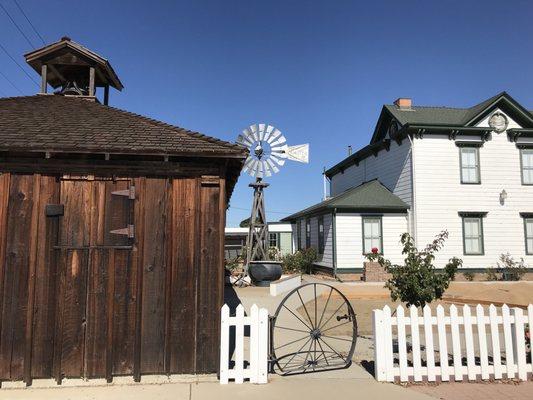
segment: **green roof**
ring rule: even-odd
[[[384,186],[377,180],[372,180],[350,189],[334,197],[328,199],[282,219],[282,221],[292,221],[298,218],[315,214],[334,209],[338,211],[353,212],[404,212],[410,207],[406,203]]]

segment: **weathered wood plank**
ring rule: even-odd
[[[7,220],[6,245],[7,252],[6,257],[4,279],[3,302],[0,343],[0,360],[6,360],[6,362],[0,362],[0,379],[22,380],[24,372],[24,359],[25,355],[28,291],[29,263],[29,254],[28,249],[30,244],[31,220],[33,204],[33,175],[11,175]]]
[[[141,373],[153,373],[164,372],[164,348],[165,320],[165,287],[166,267],[165,232],[167,213],[167,203],[166,205],[168,183],[166,179],[147,179],[145,191],[145,213],[143,247],[143,278],[141,340]]]
[[[197,329],[196,340],[203,345],[197,347],[196,356],[196,371],[200,373],[216,372],[219,360],[218,359],[220,315],[221,300],[220,293],[223,289],[223,262],[220,258],[220,245],[219,234],[223,234],[220,230],[220,220],[219,205],[220,187],[210,186],[201,186],[200,201],[201,219],[199,236],[200,250],[200,261],[198,266],[197,293],[197,306],[196,323]]]
[[[46,217],[45,210],[47,204],[57,204],[59,200],[59,184],[54,176],[41,176],[40,194],[38,208],[38,229],[36,233],[38,240],[35,277],[35,299],[33,329],[31,374],[33,378],[48,378],[52,376],[55,320],[57,275],[57,262],[53,246],[57,244],[58,226],[59,219],[55,217]]]
[[[4,290],[6,289],[5,282],[6,257],[7,239],[7,221],[10,186],[10,173],[2,173],[0,176],[0,341],[2,337],[3,323],[3,318],[2,318],[4,306]],[[4,364],[7,364],[7,360],[0,360],[0,371],[6,368]],[[0,380],[4,374],[0,373]]]
[[[174,179],[172,185],[173,207],[172,220],[173,234],[172,243],[171,290],[171,299],[169,345],[170,373],[193,373],[195,369],[196,335],[196,326],[194,317],[196,313],[196,276],[195,253],[198,246],[196,240],[199,230],[198,200],[200,193],[198,179]]]

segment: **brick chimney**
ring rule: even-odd
[[[401,109],[411,109],[412,104],[412,100],[409,98],[398,98],[398,99],[394,101],[394,105]]]

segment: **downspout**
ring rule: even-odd
[[[333,270],[333,275],[336,280],[337,278],[337,261],[336,240],[336,208],[333,209],[332,220],[332,248]]]
[[[411,206],[412,220],[412,225],[410,233],[414,239],[415,246],[418,247],[417,223],[416,202],[416,191],[415,168],[415,155],[414,142],[411,135],[407,134],[411,146],[410,150],[411,154],[411,172],[412,194],[412,202]]]

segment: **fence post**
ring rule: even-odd
[[[513,341],[511,323],[511,319],[509,307],[505,303],[502,307],[502,315],[504,338],[505,353],[506,365],[506,375],[507,379],[511,379],[515,377],[515,370],[514,355],[512,341]]]
[[[242,384],[244,380],[244,341],[244,307],[240,303],[236,309],[235,330],[236,334],[235,347],[235,365],[234,369],[235,373],[235,383]]]
[[[433,321],[432,316],[431,309],[427,303],[423,309],[424,323],[424,330],[426,354],[427,376],[428,381],[431,382],[436,380],[435,367],[434,352],[435,352],[433,340]]]
[[[451,333],[453,354],[454,374],[454,381],[462,381],[463,377],[463,369],[462,364],[461,349],[459,329],[459,321],[458,317],[457,308],[453,303],[450,307],[450,317]]]
[[[481,376],[483,380],[489,379],[489,374],[488,351],[487,342],[486,338],[485,319],[483,307],[479,303],[476,308],[477,327],[478,333],[479,353],[481,372]]]
[[[390,382],[394,382],[394,373],[393,369],[394,361],[393,356],[392,327],[392,323],[391,310],[389,306],[385,306],[383,309],[383,314],[382,321],[383,319],[384,341],[385,366],[386,372],[386,380]]]
[[[419,324],[418,311],[417,306],[411,305],[410,310],[411,327],[412,349],[412,354],[414,374],[414,381],[421,381],[422,379],[421,353],[420,348],[420,339]]]
[[[228,377],[229,359],[229,332],[230,328],[229,321],[229,308],[225,303],[221,310],[221,322],[220,363],[220,384],[228,384],[229,376]]]
[[[447,344],[446,329],[444,309],[442,305],[438,305],[436,310],[437,316],[437,322],[439,349],[440,362],[441,378],[442,381],[449,381],[449,372],[448,353]]]
[[[400,305],[398,305],[396,313],[397,322],[398,342],[399,363],[400,377],[400,382],[407,382],[409,379],[408,373],[407,354],[407,348],[405,328],[405,315],[404,308]]]
[[[463,307],[463,320],[465,340],[465,348],[467,360],[467,366],[468,380],[472,381],[476,380],[474,344],[473,337],[471,311],[469,306],[465,304]]]
[[[258,379],[258,367],[259,345],[259,310],[256,304],[253,304],[250,310],[250,363],[249,368],[251,373],[250,378],[250,383],[257,383]]]
[[[523,310],[520,308],[512,308],[512,314],[514,318],[514,327],[513,331],[514,335],[513,346],[513,353],[515,357],[518,371],[518,378],[523,381],[527,380],[526,362],[525,341]]]
[[[502,379],[502,371],[501,356],[499,334],[499,327],[497,311],[496,307],[492,303],[489,307],[489,312],[490,326],[492,347],[494,374],[494,379]]]
[[[374,336],[374,357],[375,363],[374,367],[375,371],[375,379],[378,381],[386,381],[385,357],[386,359],[385,352],[384,334],[383,323],[383,310],[373,310],[372,315],[373,326]]]
[[[262,384],[268,383],[268,356],[269,334],[269,323],[268,310],[264,308],[259,309],[258,326],[258,346],[257,375],[257,383]]]

